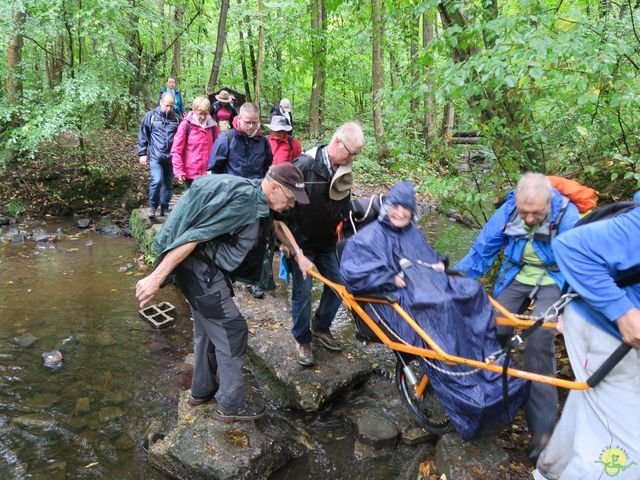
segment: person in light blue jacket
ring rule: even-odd
[[[481,277],[493,264],[501,251],[504,258],[494,289],[495,298],[511,312],[522,313],[535,301],[533,314],[538,315],[545,312],[559,298],[564,282],[564,277],[557,267],[551,245],[556,235],[572,228],[579,219],[578,208],[550,185],[549,180],[543,174],[527,173],[519,181],[515,192],[509,193],[506,201],[490,219],[481,231],[469,252],[453,269],[463,272],[475,279]],[[526,407],[526,417],[532,436],[530,448],[530,458],[535,459],[549,439],[556,421],[558,406],[557,389],[553,386],[536,382],[532,386],[529,400]],[[526,339],[524,366],[526,370],[555,377],[556,366],[553,342],[553,332],[547,329],[538,329]],[[498,332],[502,342],[506,342],[511,332],[509,328],[498,326]]]
[[[548,445],[540,455],[533,477],[537,480],[614,478],[623,480],[640,479],[640,349],[640,286],[638,273],[640,269],[640,208],[633,209],[616,217],[580,226],[562,235],[554,242],[553,249],[558,263],[569,284],[580,297],[568,305],[563,316],[563,332],[571,365],[577,381],[586,381],[619,346],[621,340],[634,347],[604,378],[595,388],[583,391],[575,390],[570,392],[561,417]]]

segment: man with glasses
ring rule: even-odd
[[[551,243],[557,235],[572,228],[579,219],[578,208],[558,191],[554,189],[548,179],[543,174],[527,173],[519,181],[515,191],[508,194],[506,201],[489,220],[479,234],[470,251],[453,269],[464,272],[470,277],[476,279],[482,276],[492,266],[501,250],[505,260],[498,275],[494,290],[494,297],[511,312],[522,313],[535,301],[533,316],[541,315],[560,297],[565,279],[557,267]],[[555,425],[558,408],[558,397],[556,387],[538,382],[532,382],[530,397],[526,407],[526,417],[532,437],[529,456],[534,460],[548,441]],[[553,340],[554,334],[552,330],[539,328],[526,338],[524,358],[524,369],[544,375],[555,376],[556,368]],[[498,326],[498,335],[504,345],[512,332],[509,327]]]
[[[184,293],[192,309],[195,365],[192,379],[190,404],[194,406],[209,402],[215,397],[217,404],[212,417],[223,422],[257,420],[264,415],[265,407],[247,401],[242,370],[248,335],[247,323],[234,303],[229,275],[237,269],[255,244],[259,234],[261,219],[293,207],[297,203],[308,203],[303,176],[298,168],[287,163],[271,167],[263,180],[251,180],[229,175],[207,175],[196,178],[165,223],[154,241],[153,248],[159,255],[152,273],[136,284],[136,295],[142,308],[154,295],[170,275],[174,275],[176,285]],[[299,247],[285,226],[277,231],[279,240],[291,251],[298,251]],[[296,259],[300,270],[305,271],[313,264],[301,254]]]
[[[209,159],[208,170],[214,173],[226,173],[250,179],[262,179],[272,163],[272,153],[268,138],[261,134],[259,109],[254,103],[244,103],[240,108],[238,116],[233,119],[233,129],[226,131],[219,136],[213,146]],[[273,256],[273,235],[270,221],[265,219],[261,229],[261,239],[266,246],[263,272],[258,283],[250,285],[249,290],[252,295],[257,298],[263,298],[266,290],[273,290],[275,286],[271,265]]]
[[[295,258],[302,253],[314,263],[321,274],[333,281],[341,282],[335,249],[337,240],[336,226],[348,214],[352,181],[351,164],[364,146],[364,137],[361,125],[350,121],[337,129],[328,145],[322,145],[306,152],[292,162],[304,175],[306,191],[311,202],[307,205],[297,205],[290,212],[286,222],[302,250],[288,252],[291,257]],[[315,361],[311,345],[312,338],[329,350],[339,351],[343,348],[331,334],[330,327],[342,300],[326,285],[311,324],[312,282],[311,276],[306,278],[302,269],[293,267],[292,272],[293,276],[292,297],[292,333],[296,342],[296,359],[302,366],[313,366]],[[276,232],[280,222],[276,222]]]
[[[158,107],[146,113],[141,123],[137,140],[139,163],[143,165],[150,164],[151,180],[149,190],[149,206],[147,214],[148,218],[154,218],[159,204],[161,208],[161,215],[164,216],[169,210],[169,204],[172,192],[173,172],[170,154],[175,134],[180,123],[180,119],[174,110],[174,97],[171,92],[166,92],[161,95]]]

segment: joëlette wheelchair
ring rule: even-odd
[[[555,329],[558,316],[566,304],[577,295],[569,293],[565,294],[540,317],[534,318],[513,314],[493,298],[489,297],[496,313],[496,324],[512,327],[516,333],[502,350],[481,361],[452,355],[442,349],[430,336],[398,303],[393,294],[373,294],[353,295],[342,285],[329,280],[311,268],[307,273],[333,289],[350,311],[355,323],[357,339],[367,344],[382,343],[393,351],[396,358],[395,383],[405,406],[418,423],[436,435],[452,430],[452,425],[421,365],[426,362],[434,369],[446,374],[457,375],[472,375],[482,369],[501,374],[503,379],[503,397],[507,396],[507,378],[511,376],[573,390],[585,390],[595,387],[632,348],[623,342],[600,367],[584,382],[561,379],[510,367],[512,349],[538,328]],[[365,199],[351,200],[349,215],[337,229],[339,240],[336,253],[339,260],[346,240],[360,228],[377,218],[384,200],[382,195],[374,195]],[[366,304],[385,304],[390,306],[417,334],[424,341],[425,347],[419,347],[409,344],[401,338],[377,312],[374,320],[365,309]],[[469,370],[463,373],[447,371],[446,365],[457,366],[468,366]]]
[[[446,413],[430,385],[429,379],[421,366],[421,362],[428,361],[435,368],[441,368],[447,365],[464,365],[470,367],[468,374],[472,374],[480,369],[573,390],[584,390],[595,387],[631,348],[623,342],[587,381],[581,382],[555,378],[515,368],[506,368],[498,362],[504,355],[482,361],[451,355],[444,351],[398,303],[392,294],[378,294],[359,296],[349,293],[345,286],[331,281],[311,268],[307,273],[317,280],[331,287],[342,300],[352,314],[356,329],[356,337],[367,344],[382,343],[391,349],[396,356],[395,383],[405,406],[418,423],[435,434],[442,434],[453,429]],[[390,305],[411,327],[425,343],[427,347],[417,347],[404,342],[389,326],[384,319],[379,317],[374,320],[364,308],[368,303]],[[541,318],[525,320],[511,313],[494,299],[489,297],[496,312],[496,324],[513,327],[516,332],[534,328],[556,328],[556,322],[545,321],[553,317],[553,312]],[[565,295],[564,302],[571,298]],[[557,316],[559,307],[555,307]]]

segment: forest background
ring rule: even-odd
[[[482,224],[491,213],[493,201],[509,190],[522,172],[529,170],[569,176],[597,189],[605,200],[628,199],[639,186],[640,0],[630,0],[440,0],[10,0],[0,5],[1,43],[6,55],[0,64],[2,93],[0,106],[0,194],[5,212],[16,215],[40,202],[49,206],[40,212],[71,213],[84,205],[127,188],[127,178],[136,165],[134,139],[143,112],[153,107],[168,75],[176,75],[187,107],[195,96],[229,86],[261,106],[264,121],[271,107],[284,96],[293,102],[296,132],[306,146],[329,137],[336,126],[353,118],[363,123],[368,144],[355,166],[358,183],[383,184],[398,178],[413,178],[420,190]]]

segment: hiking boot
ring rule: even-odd
[[[317,331],[317,330],[312,333],[314,338],[322,345],[326,348],[333,351],[342,351],[344,348],[333,336],[330,331]]]
[[[160,211],[160,216],[166,217],[170,212],[172,210],[168,207],[170,206],[161,206]]]
[[[245,402],[245,406],[234,410],[228,410],[219,405],[214,411],[211,416],[217,420],[225,423],[255,421],[261,418],[265,415],[266,409],[265,405],[251,405]]]
[[[155,207],[149,207],[147,213],[147,217],[151,219],[155,217],[156,209]]]
[[[191,395],[188,400],[188,404],[193,407],[196,407],[208,403],[212,400],[213,400],[215,394],[211,394],[211,395],[204,397],[195,397]]]
[[[255,285],[248,286],[248,290],[253,297],[259,299],[260,299],[264,298],[265,294],[264,290],[263,290],[259,287]]]
[[[299,364],[303,366],[312,366],[315,364],[315,360],[313,354],[311,343],[302,344],[296,342],[296,359]]]

